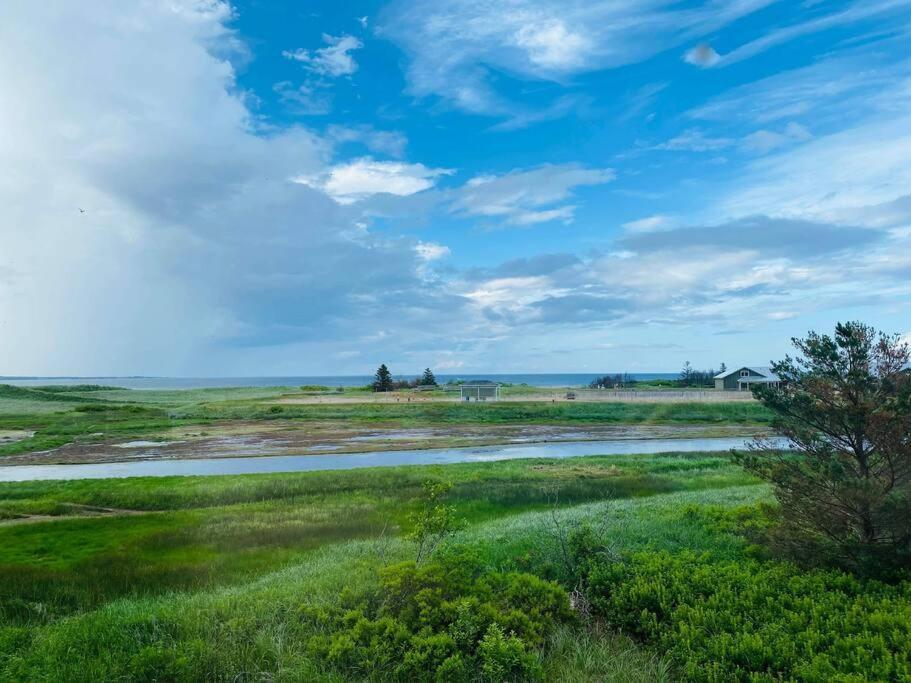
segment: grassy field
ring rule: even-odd
[[[828,681],[911,680],[911,580],[893,585],[858,579],[834,570],[801,568],[776,559],[758,542],[772,496],[724,453],[668,453],[235,476],[150,478],[0,484],[0,680],[51,681],[519,681]],[[7,454],[72,443],[95,443],[166,435],[177,426],[293,424],[422,427],[430,425],[599,424],[763,426],[770,417],[757,403],[344,403],[276,405],[275,400],[301,389],[196,390],[187,392],[138,392],[98,387],[23,389],[0,387],[0,433],[20,435],[0,447]],[[423,545],[441,528],[446,540]],[[428,494],[428,481],[446,486]]]
[[[146,391],[86,387],[28,388],[0,385],[0,430],[23,430],[35,433],[32,437],[0,444],[0,456],[46,450],[71,443],[80,444],[160,437],[175,427],[218,425],[247,422],[289,421],[303,426],[336,423],[364,426],[381,425],[387,427],[426,427],[456,425],[563,425],[610,424],[650,425],[729,425],[760,426],[768,424],[771,416],[757,402],[713,403],[508,402],[496,403],[404,403],[275,404],[276,399],[307,393],[290,387]]]
[[[770,502],[770,494],[722,454],[666,454],[645,456],[609,456],[269,475],[0,484],[0,549],[0,680],[85,681],[142,680],[230,681],[243,680],[311,681],[402,680],[401,662],[418,667],[408,680],[425,680],[456,643],[448,634],[464,632],[457,602],[440,602],[449,566],[473,566],[491,581],[512,582],[502,598],[476,587],[485,600],[535,599],[527,591],[584,589],[596,619],[565,610],[523,641],[484,638],[471,656],[478,675],[440,680],[654,681],[671,680],[906,680],[911,674],[911,583],[895,586],[859,581],[836,572],[800,569],[762,556],[744,531],[762,518],[759,505]],[[410,538],[427,504],[423,485],[430,480],[452,484],[440,501],[458,524],[424,571],[435,587],[409,594],[424,612],[402,611],[386,599],[398,575],[411,573],[417,545]],[[446,631],[403,631],[408,621],[440,618]],[[522,615],[487,606],[479,612],[521,627]],[[522,674],[487,665],[522,662]]]
[[[638,497],[676,491],[707,489],[743,484],[752,481],[723,456],[707,454],[672,454],[659,456],[611,456],[556,460],[503,461],[494,463],[268,475],[35,482],[0,486],[0,544],[5,550],[0,569],[2,592],[16,607],[0,602],[7,619],[53,619],[129,593],[153,594],[176,588],[195,588],[228,582],[283,566],[316,546],[348,539],[398,535],[406,526],[426,480],[447,480],[454,484],[448,498],[460,517],[474,524],[555,504],[568,505],[611,498]]]
[[[0,485],[4,524],[0,525],[0,547],[5,548],[0,573],[0,620],[7,625],[0,638],[8,659],[29,662],[29,671],[52,671],[68,680],[105,680],[117,672],[116,643],[108,640],[125,622],[170,624],[179,640],[215,637],[220,618],[258,630],[287,628],[273,610],[294,595],[298,600],[332,596],[339,586],[371,581],[373,567],[409,556],[411,545],[402,539],[427,479],[453,482],[446,500],[467,525],[458,538],[482,549],[492,564],[514,564],[538,544],[533,535],[557,508],[596,518],[607,499],[620,506],[611,518],[630,547],[656,542],[668,547],[693,545],[708,533],[680,516],[679,500],[747,501],[763,495],[761,489],[723,456],[708,454],[669,454],[658,456],[613,456],[281,475],[29,483]],[[591,642],[588,654],[568,650],[566,633],[554,635],[555,658],[582,658],[584,666],[601,666],[588,660],[608,651],[637,675],[666,666],[656,657],[609,633]],[[95,644],[68,642],[87,660],[66,662],[60,648],[70,638],[95,640]],[[218,663],[235,672],[251,664],[241,660]],[[296,651],[293,667],[310,672]],[[620,519],[625,515],[639,521],[635,530]],[[90,655],[103,641],[107,654]],[[124,633],[114,639],[129,647]],[[257,667],[279,666],[260,661]]]

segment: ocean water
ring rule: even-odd
[[[348,387],[369,385],[373,380],[372,376],[365,375],[341,376],[214,377],[0,377],[0,383],[4,383],[22,386],[36,386],[54,384],[101,384],[133,389],[172,389],[322,385],[332,387]],[[577,387],[586,386],[594,379],[605,374],[616,373],[543,373],[487,374],[483,373],[449,374],[437,374],[436,378],[441,384],[451,380],[474,380],[485,379],[504,383],[521,384],[544,387]],[[626,373],[635,380],[674,379],[678,377],[678,373]],[[411,379],[417,375],[397,375],[395,379]]]

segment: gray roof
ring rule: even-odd
[[[775,373],[774,374],[769,366],[742,366],[719,374],[714,377],[714,379],[723,379],[741,371],[741,370],[746,369],[757,375],[763,377],[765,381],[774,382],[782,381]],[[756,379],[750,380],[751,381],[759,381]]]
[[[464,387],[468,387],[472,388],[479,387],[484,387],[501,386],[501,384],[497,382],[489,380],[471,380],[463,383],[458,386]]]

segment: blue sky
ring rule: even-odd
[[[123,374],[254,375],[365,373],[386,361],[396,372],[571,371],[674,371],[682,365],[763,364],[786,353],[789,337],[858,317],[889,332],[911,332],[911,2],[587,0],[308,2],[189,0],[99,1],[81,7],[13,1],[0,6],[0,75],[10,96],[0,105],[0,200],[5,208],[0,233],[0,374]]]

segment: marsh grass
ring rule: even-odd
[[[407,530],[427,479],[453,483],[445,499],[461,519],[474,526],[493,520],[511,518],[524,512],[549,510],[556,496],[562,506],[744,484],[754,482],[721,454],[684,454],[616,456],[371,469],[367,470],[212,477],[185,477],[0,484],[0,513],[6,516],[57,515],[61,519],[0,526],[0,615],[17,622],[37,620],[45,623],[125,596],[154,595],[176,589],[193,590],[247,580],[299,560],[313,549],[352,539],[396,536]],[[91,516],[73,513],[84,509],[112,511]]]
[[[64,620],[0,629],[0,678],[73,681],[138,680],[153,674],[159,680],[359,680],[357,673],[341,674],[324,669],[306,650],[305,643],[316,633],[298,617],[300,606],[330,606],[376,587],[376,568],[402,559],[415,551],[403,539],[388,537],[333,543],[315,549],[281,569],[254,580],[246,580],[227,587],[120,599]],[[577,521],[600,522],[606,518],[616,531],[623,530],[622,543],[671,548],[684,546],[728,552],[739,543],[726,532],[700,528],[700,518],[692,517],[687,531],[673,532],[668,528],[683,519],[688,505],[703,503],[721,505],[754,501],[763,496],[764,488],[755,486],[726,491],[698,491],[576,506],[563,511]],[[621,637],[577,627],[553,633],[541,657],[549,680],[582,681],[610,680],[625,681],[666,680],[667,662]],[[451,544],[474,547],[490,566],[508,569],[527,563],[545,567],[549,560],[537,539],[549,513],[539,510],[472,526],[459,534]],[[537,550],[541,554],[529,559],[529,552]]]
[[[172,390],[168,391],[117,389],[92,385],[68,387],[23,387],[0,384],[0,429],[24,429],[36,432],[33,437],[0,446],[0,456],[52,449],[70,443],[83,443],[153,437],[175,427],[251,421],[297,423],[303,426],[331,422],[406,428],[455,425],[578,424],[680,424],[761,426],[770,423],[770,414],[756,402],[706,403],[672,403],[586,402],[550,404],[545,402],[463,403],[410,403],[274,404],[281,397],[306,395],[297,387]]]
[[[665,683],[673,680],[671,666],[668,659],[643,649],[627,637],[597,628],[583,629],[562,625],[554,630],[549,637],[543,659],[545,667],[545,679],[550,683],[603,683],[607,681],[614,683]]]

